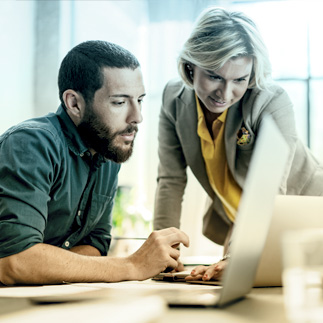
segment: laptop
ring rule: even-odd
[[[160,293],[170,306],[212,306],[221,307],[244,297],[253,287],[258,264],[264,247],[269,229],[275,201],[285,168],[289,152],[289,148],[274,121],[270,116],[266,116],[262,121],[259,133],[256,140],[254,149],[237,213],[236,220],[231,240],[230,251],[231,257],[223,274],[221,286],[216,286],[212,289],[204,290],[173,290],[169,292]]]
[[[323,196],[300,196],[282,195],[276,197],[272,219],[264,250],[261,257],[257,271],[254,285],[259,287],[262,286],[267,287],[282,286],[282,272],[283,268],[282,261],[282,254],[281,247],[282,237],[285,231],[312,228],[323,228]]]

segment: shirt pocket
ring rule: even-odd
[[[110,211],[109,205],[112,199],[112,196],[102,195],[92,192],[92,197],[91,204],[88,211],[88,225],[92,228],[97,224],[105,213],[106,212],[110,212],[109,209]]]

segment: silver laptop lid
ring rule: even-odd
[[[282,260],[281,240],[285,231],[296,230],[311,228],[323,228],[323,219],[322,215],[323,211],[323,196],[280,195],[276,197],[272,219],[266,242],[264,248],[257,270],[254,286],[282,286],[282,273],[283,269]]]
[[[264,246],[269,228],[274,206],[274,201],[279,189],[289,152],[289,148],[276,124],[270,116],[266,116],[263,120],[260,126],[260,130],[255,143],[255,148],[250,163],[241,200],[239,206],[232,236],[230,248],[231,258],[224,272],[222,283],[223,288],[221,292],[218,305],[222,305],[245,296],[252,288],[257,268]]]

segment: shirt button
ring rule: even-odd
[[[83,157],[85,155],[82,153],[81,152],[80,157]]]
[[[67,241],[64,243],[65,247],[69,247],[70,244],[69,241]]]

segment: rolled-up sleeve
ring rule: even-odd
[[[53,157],[58,154],[55,145],[48,144],[53,140],[53,134],[47,130],[41,129],[36,129],[32,127],[26,128],[22,131],[19,127],[6,133],[7,134],[0,138],[0,257],[5,257],[22,251],[38,243],[43,242],[48,213],[47,204],[51,198],[49,193],[54,174],[53,168],[56,162]]]

